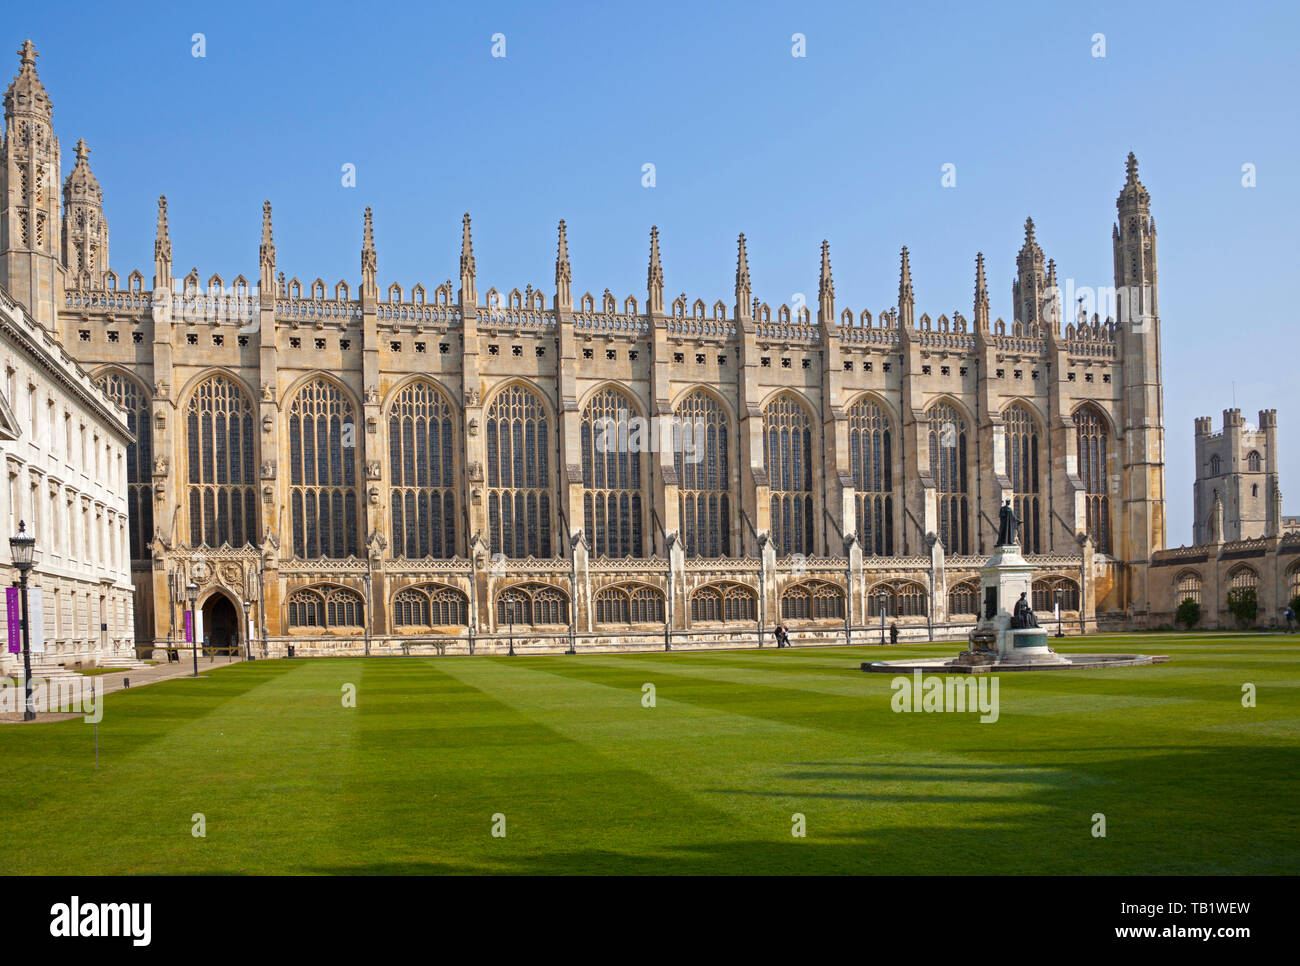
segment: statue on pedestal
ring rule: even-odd
[[[1022,592],[1015,605],[1010,626],[1013,629],[1023,629],[1039,627],[1036,617],[1026,598],[1026,593]]]
[[[1018,545],[1017,537],[1020,520],[1008,499],[1000,509],[998,534],[996,546]]]

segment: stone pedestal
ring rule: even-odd
[[[1003,545],[997,547],[980,574],[981,595],[979,624],[972,634],[971,655],[977,654],[977,643],[988,642],[991,636],[997,662],[1004,664],[1065,664],[1067,659],[1051,651],[1046,630],[1039,628],[1015,629],[1011,627],[1015,605],[1023,593],[1028,601],[1032,595],[1032,567],[1021,555],[1019,545]]]

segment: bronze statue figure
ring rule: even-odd
[[[1016,545],[1020,520],[1008,499],[1000,510],[997,546]]]
[[[1026,594],[1022,592],[1014,607],[1012,619],[1010,625],[1012,629],[1022,629],[1039,627],[1036,617],[1026,598]]]

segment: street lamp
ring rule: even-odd
[[[192,580],[186,587],[186,601],[188,602],[190,631],[193,663],[193,676],[198,677],[197,657],[198,643],[198,631],[195,614],[195,605],[197,600],[199,588]]]
[[[508,656],[515,656],[513,645],[513,630],[515,602],[514,598],[507,601],[507,613],[509,628],[509,645]]]
[[[1055,590],[1055,599],[1058,622],[1058,631],[1055,636],[1059,638],[1063,638],[1062,621],[1062,608],[1063,592],[1062,588],[1058,586]]]
[[[24,522],[20,521],[18,533],[10,538],[11,551],[14,567],[19,571],[21,592],[21,621],[25,684],[25,701],[23,721],[33,721],[36,717],[34,705],[30,664],[30,641],[28,595],[28,574],[34,564],[35,538],[26,532]]]
[[[885,628],[885,621],[888,598],[887,592],[882,588],[878,595],[880,615],[881,646],[886,645]]]

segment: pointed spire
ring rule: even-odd
[[[154,290],[170,288],[171,284],[172,249],[168,225],[167,202],[165,195],[160,195],[158,199],[158,210],[156,224]]]
[[[43,116],[47,121],[52,113],[52,108],[46,91],[38,75],[36,68],[36,59],[39,55],[30,39],[26,39],[18,51],[20,58],[20,70],[10,83],[5,101],[6,116],[11,117],[20,114]]]
[[[1057,280],[1055,259],[1049,259],[1044,291],[1042,298],[1047,309],[1040,314],[1050,333],[1059,333],[1061,312],[1060,295]]]
[[[460,269],[462,276],[468,274],[472,276],[476,274],[476,265],[473,253],[470,215],[467,211],[463,216],[462,225],[462,246],[460,260]]]
[[[819,295],[828,296],[833,299],[834,295],[834,285],[832,275],[828,241],[824,239],[821,246],[821,268],[819,284]]]
[[[475,280],[476,276],[476,265],[473,253],[470,215],[467,211],[463,216],[462,223],[462,245],[460,259],[460,271],[461,299],[463,304],[477,306],[477,300]]]
[[[1126,180],[1117,201],[1117,207],[1121,210],[1121,214],[1130,211],[1135,211],[1142,208],[1145,215],[1150,200],[1149,194],[1138,178],[1138,162],[1134,152],[1129,152],[1126,161]],[[1123,230],[1123,221],[1121,217],[1121,233]]]
[[[738,320],[743,321],[752,320],[751,307],[752,293],[750,276],[747,255],[746,238],[743,232],[738,235],[738,244],[737,265],[735,279],[735,312]]]
[[[913,329],[914,302],[914,295],[912,283],[908,248],[904,246],[901,252],[901,259],[898,304],[900,328]]]
[[[565,221],[561,218],[558,228],[558,236],[557,255],[555,271],[556,293],[556,309],[572,309],[571,285],[572,277],[572,272],[567,243],[567,230]]]
[[[823,239],[821,246],[821,254],[819,284],[819,297],[818,320],[820,324],[827,326],[835,325],[834,287],[831,266],[828,241]]]
[[[660,261],[659,238],[657,226],[652,226],[651,237],[650,257],[647,280],[648,288],[648,309],[653,314],[662,314],[664,309],[663,297],[664,283],[662,266]]]
[[[989,327],[989,297],[985,272],[984,257],[981,251],[977,254],[976,265],[976,274],[974,298],[974,322],[977,330],[987,331]]]
[[[164,261],[170,264],[172,256],[168,222],[167,203],[165,195],[160,195],[158,201],[158,212],[156,224],[155,255],[155,261]]]
[[[272,227],[272,207],[269,200],[265,200],[262,211],[262,222],[261,241],[259,253],[259,261],[265,276],[267,268],[273,273],[275,262],[275,251]]]
[[[79,139],[76,146],[74,165],[64,182],[65,209],[70,207],[76,202],[85,203],[102,204],[102,190],[89,165],[89,155],[91,151],[84,139]]]
[[[372,209],[368,206],[364,209],[363,222],[363,246],[361,254],[362,284],[363,293],[377,298],[377,255],[374,239]]]

